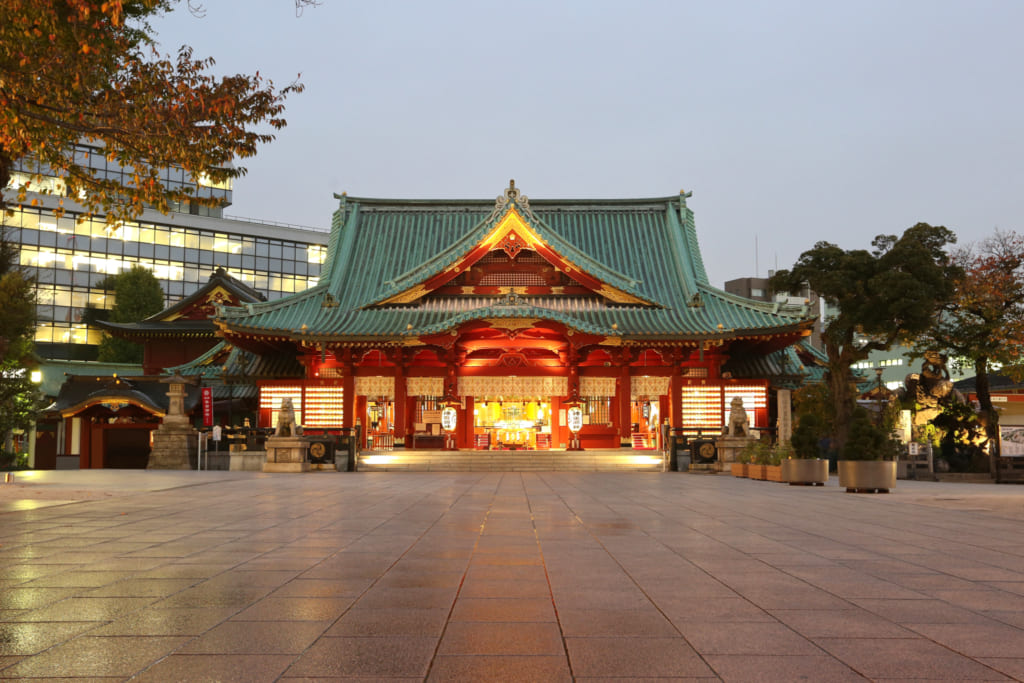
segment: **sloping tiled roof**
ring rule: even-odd
[[[167,411],[169,402],[167,384],[148,377],[112,377],[68,376],[61,388],[53,404],[46,408],[44,412],[57,413],[67,417],[97,402],[124,402],[129,403],[161,416]],[[199,400],[199,388],[186,384],[184,406],[186,413],[192,410]]]
[[[213,386],[214,398],[248,398],[258,395],[255,382],[260,379],[302,378],[305,370],[293,355],[275,354],[256,355],[221,341],[207,352],[187,363],[166,369],[168,375],[178,374],[191,378],[199,378],[203,386]]]
[[[794,333],[806,328],[810,319],[807,309],[747,300],[710,287],[700,254],[692,212],[686,205],[686,195],[649,199],[611,200],[530,200],[506,193],[505,212],[514,209],[547,245],[590,276],[650,304],[616,304],[607,300],[557,295],[428,299],[411,304],[377,305],[397,292],[442,273],[490,234],[504,214],[491,201],[388,200],[341,197],[319,285],[304,292],[271,302],[221,309],[217,320],[224,330],[240,333],[322,341],[415,337],[443,332],[469,320],[485,318],[539,318],[558,321],[575,330],[619,338],[716,339]]]
[[[168,337],[200,337],[211,338],[215,335],[216,327],[211,319],[191,319],[176,317],[192,307],[205,303],[210,293],[219,288],[228,292],[244,303],[265,301],[266,297],[261,293],[229,275],[219,266],[211,275],[207,283],[198,290],[169,307],[139,322],[131,323],[118,323],[107,321],[97,321],[96,325],[117,336],[130,339],[137,338]]]

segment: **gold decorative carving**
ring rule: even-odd
[[[395,391],[394,389],[395,381],[394,377],[384,376],[357,376],[355,379],[355,394],[359,396],[378,397],[383,398],[394,399]]]
[[[616,378],[612,377],[588,377],[584,376],[579,378],[580,386],[580,396],[587,397],[614,397],[616,388]]]
[[[438,397],[444,394],[444,377],[410,377],[406,379],[407,385],[407,396],[431,396]]]
[[[664,396],[669,394],[670,377],[666,376],[635,376],[631,378],[631,398]]]
[[[383,301],[380,305],[391,304],[403,304],[412,302],[426,294],[428,290],[423,284],[419,284],[414,287],[391,297]]]
[[[519,399],[540,398],[545,399],[551,396],[565,396],[568,392],[568,381],[566,377],[527,377],[505,376],[471,376],[458,378],[458,392],[460,396],[472,396],[480,398],[501,397],[508,399]]]
[[[539,322],[539,319],[533,318],[485,318],[484,321],[496,329],[512,331],[519,331],[533,327]]]
[[[633,304],[649,306],[649,303],[641,299],[605,284],[602,283],[601,287],[597,291],[597,293],[617,303]]]

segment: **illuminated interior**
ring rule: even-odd
[[[344,412],[344,392],[342,386],[307,386],[305,390],[305,400],[302,406],[306,421],[303,426],[314,428],[336,428],[343,424]]]
[[[496,449],[547,449],[551,447],[551,420],[550,405],[547,401],[537,400],[510,400],[499,397],[480,400],[474,407],[474,430],[476,445],[481,448]]]
[[[296,424],[304,424],[302,412],[303,405],[302,398],[302,385],[291,385],[285,386],[280,385],[276,386],[264,386],[260,388],[260,410],[271,410],[271,426],[276,426],[283,398],[291,398],[295,416]]]

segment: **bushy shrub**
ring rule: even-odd
[[[780,465],[785,460],[795,457],[795,452],[791,442],[781,442],[776,444],[771,450],[771,461],[767,464],[776,465]]]
[[[821,457],[819,444],[824,435],[824,425],[820,417],[812,412],[800,416],[798,424],[792,433],[791,441],[794,457],[801,459],[813,459]]]
[[[753,464],[767,464],[770,457],[770,444],[761,440],[750,439],[738,455],[737,460],[742,463]]]
[[[852,420],[848,439],[842,451],[842,460],[892,460],[898,455],[898,446],[885,429],[875,424],[868,412],[862,408],[858,408],[854,413]]]
[[[8,451],[2,451],[0,454],[0,470],[20,470],[28,468],[28,454]]]

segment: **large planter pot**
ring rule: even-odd
[[[839,485],[846,488],[847,492],[873,492],[886,493],[896,486],[897,461],[875,461],[839,460],[838,465]]]
[[[748,465],[745,463],[737,463],[733,462],[735,463],[731,463],[731,474],[736,477],[744,478],[748,476],[748,471],[747,473]]]
[[[782,463],[782,480],[792,485],[823,485],[827,483],[829,477],[828,468],[828,461],[824,459],[785,459]]]
[[[767,481],[782,482],[782,465],[765,465],[765,478]]]

